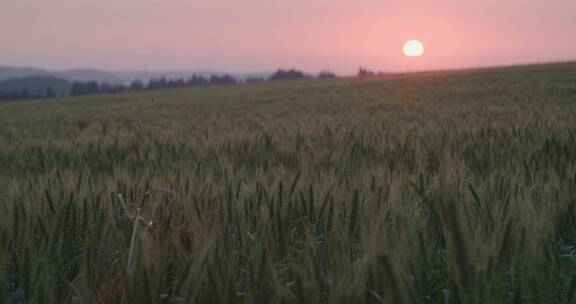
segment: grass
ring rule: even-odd
[[[561,64],[516,68],[396,75],[377,78],[297,81],[282,83],[203,88],[0,104],[0,300],[10,303],[575,303],[576,291],[576,64]]]

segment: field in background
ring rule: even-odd
[[[35,303],[572,303],[576,298],[576,64],[565,64],[489,70],[399,75],[377,78],[318,80],[225,87],[212,87],[43,101],[0,104],[0,301]],[[135,220],[138,207],[142,218]]]

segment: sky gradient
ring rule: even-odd
[[[280,67],[294,67],[309,71],[328,69],[341,73],[353,73],[360,66],[385,71],[423,70],[576,60],[576,1],[571,0],[335,0],[0,0],[0,65],[27,66],[61,69],[87,67],[116,70],[131,69],[163,70],[168,69],[205,69],[235,72],[268,71]],[[424,43],[426,52],[422,58],[407,58],[402,53],[403,42],[416,38]]]

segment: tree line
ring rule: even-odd
[[[297,69],[280,69],[267,78],[252,77],[241,81],[231,75],[227,74],[206,76],[194,75],[188,78],[168,78],[164,77],[152,79],[146,83],[139,80],[135,80],[129,84],[109,84],[92,81],[83,82],[77,81],[70,83],[68,91],[56,90],[49,86],[43,87],[39,89],[34,87],[34,94],[29,89],[23,88],[13,91],[0,91],[0,100],[16,100],[46,98],[52,98],[66,96],[78,96],[121,93],[122,92],[148,91],[166,89],[185,88],[201,86],[228,85],[233,85],[241,83],[255,83],[294,80],[312,78],[324,79],[337,77],[336,74],[328,70],[324,70],[316,75],[309,75]],[[361,77],[381,75],[381,73],[375,73],[360,67],[357,76]]]

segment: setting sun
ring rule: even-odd
[[[424,46],[420,41],[416,40],[410,40],[405,43],[403,49],[404,54],[409,57],[418,57],[423,55],[424,51]]]

